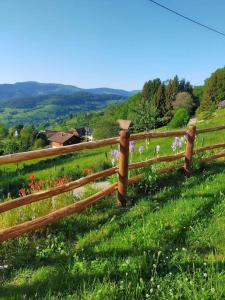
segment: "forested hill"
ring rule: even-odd
[[[128,91],[119,89],[105,88],[99,88],[85,89],[75,86],[71,85],[67,85],[52,83],[43,83],[31,81],[26,82],[21,82],[13,84],[0,84],[0,102],[9,100],[13,99],[24,98],[28,98],[40,96],[53,95],[69,95],[73,94],[77,92],[87,92],[92,94],[96,94],[100,95],[105,94],[113,94],[125,97],[128,97],[137,92],[135,91]]]
[[[108,103],[117,101],[118,102],[124,101],[126,97],[120,95],[112,94],[103,94],[101,95],[88,93],[86,92],[80,91],[70,95],[48,95],[44,96],[32,97],[13,99],[6,101],[2,101],[0,104],[0,122],[8,126],[19,124],[32,124],[36,126],[43,127],[50,122],[56,121],[58,117],[64,116],[65,117],[76,112],[85,112],[95,110],[99,110],[105,107]]]
[[[0,124],[7,126],[11,126],[21,124],[32,124],[40,127],[44,127],[51,122],[57,121],[58,117],[66,117],[74,113],[79,112],[95,111],[104,108],[108,103],[118,101],[120,102],[126,99],[135,93],[137,91],[129,91],[118,89],[114,89],[105,87],[101,88],[84,89],[76,86],[51,83],[42,83],[30,81],[28,82],[21,82],[13,84],[0,84]]]

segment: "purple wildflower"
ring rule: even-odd
[[[144,146],[139,146],[139,152],[140,154],[144,152]]]
[[[129,152],[132,153],[134,152],[134,141],[130,141],[129,144]]]

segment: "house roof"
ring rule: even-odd
[[[58,132],[59,131],[49,130],[45,130],[46,137],[49,139],[51,136]]]
[[[71,133],[61,132],[57,132],[53,134],[48,138],[50,142],[56,142],[62,144],[69,140],[73,137],[75,137],[75,135]]]

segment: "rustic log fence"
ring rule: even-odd
[[[184,164],[179,164],[158,169],[157,172],[164,173],[174,170],[183,168],[188,177],[191,173],[192,159],[193,155],[207,151],[225,147],[225,143],[213,144],[195,149],[194,145],[196,134],[200,134],[222,130],[225,130],[225,126],[221,126],[212,128],[198,129],[193,124],[186,130],[181,130],[161,132],[153,132],[133,134],[130,135],[129,130],[121,130],[119,137],[112,138],[93,142],[88,142],[62,147],[51,149],[46,149],[0,156],[0,165],[15,163],[40,158],[70,153],[85,150],[96,149],[102,147],[120,144],[119,163],[118,167],[113,167],[79,179],[51,189],[23,196],[16,199],[10,200],[0,203],[0,213],[39,201],[64,193],[85,185],[99,179],[105,178],[114,174],[118,174],[118,182],[111,185],[105,189],[87,198],[56,210],[44,216],[4,229],[0,230],[0,242],[17,237],[25,233],[42,228],[72,214],[80,211],[93,203],[98,201],[118,190],[118,206],[126,206],[126,202],[127,186],[138,182],[145,174],[141,174],[128,178],[128,170],[137,169],[162,162],[171,162],[184,158]],[[164,156],[158,156],[141,162],[129,163],[129,142],[138,140],[169,137],[185,136],[187,137],[186,150],[177,154]],[[208,162],[220,158],[225,157],[225,151],[203,158],[201,162]]]

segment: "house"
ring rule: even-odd
[[[225,100],[224,100],[220,102],[218,106],[218,108],[225,108]]]
[[[65,131],[46,130],[45,133],[46,136],[52,148],[59,147],[74,144],[81,142],[84,139],[88,141],[92,141],[92,137],[90,134],[92,133],[90,129],[88,128],[72,128],[71,130]]]
[[[49,142],[52,148],[60,147],[78,143],[81,141],[81,138],[77,135],[73,133],[69,132],[59,131],[53,131],[47,130],[46,135]]]

